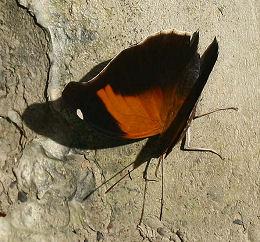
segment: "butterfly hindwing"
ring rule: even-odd
[[[198,101],[203,89],[214,66],[216,62],[218,55],[218,43],[216,37],[211,44],[202,56],[200,63],[200,71],[199,76],[190,92],[178,113],[171,123],[168,129],[163,133],[162,133],[160,138],[161,140],[160,145],[161,153],[164,153],[166,157],[171,151],[174,146],[183,138],[191,122],[194,117],[196,108]]]

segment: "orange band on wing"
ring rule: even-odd
[[[163,96],[161,88],[153,88],[140,94],[132,96],[124,96],[120,94],[115,93],[109,84],[103,88],[97,91],[97,94],[104,104],[107,110],[117,122],[121,130],[126,134],[123,138],[131,138],[129,139],[142,138],[152,136],[160,133],[163,125],[160,112],[161,112],[163,101]]]

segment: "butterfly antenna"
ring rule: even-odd
[[[117,181],[110,187],[107,189],[105,193],[107,193],[111,191],[117,184],[125,178],[125,177],[130,176],[130,180],[131,178],[130,174],[138,167],[136,167],[131,170],[129,171],[128,169],[128,172],[122,177]],[[114,177],[122,171],[118,172],[116,175],[112,176]],[[112,179],[111,177],[107,182]],[[124,170],[126,169],[125,167]]]
[[[85,200],[91,195],[103,186],[113,179],[120,174],[120,173],[128,168],[136,162],[133,162],[131,163],[116,173],[111,177],[107,180],[97,187],[86,196],[83,200],[83,201]],[[130,175],[130,172],[132,172],[132,170],[130,171],[128,171],[127,175]],[[115,183],[113,186],[116,185]],[[112,189],[111,187],[110,191]],[[108,192],[107,190],[106,193]]]

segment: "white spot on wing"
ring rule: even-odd
[[[80,109],[77,109],[76,112],[77,116],[81,119],[83,120],[83,115]]]

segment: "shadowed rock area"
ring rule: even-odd
[[[154,0],[107,1],[59,0],[48,1],[30,0],[1,0],[0,6],[0,241],[149,241],[245,241],[260,242],[259,176],[260,138],[260,91],[260,34],[259,1],[226,1]],[[183,152],[176,146],[164,162],[164,202],[163,220],[159,220],[161,192],[161,173],[156,179],[154,172],[157,164],[156,153],[156,143],[153,138],[130,142],[108,138],[99,133],[80,120],[65,107],[60,98],[65,85],[71,81],[87,81],[99,73],[108,61],[124,49],[139,42],[148,36],[158,31],[172,28],[189,32],[200,31],[200,41],[199,52],[203,52],[216,35],[220,46],[218,61],[204,90],[197,109],[198,115],[218,108],[235,106],[239,108],[239,112],[229,111],[219,112],[194,120],[191,126],[191,146],[212,148],[224,156],[223,162],[215,154],[196,152]],[[134,163],[141,166],[105,195],[106,189],[133,167],[127,165]],[[151,161],[148,171],[148,177],[157,181],[144,184],[143,173],[146,161]],[[127,166],[127,168],[107,184],[99,187],[104,182]]]

